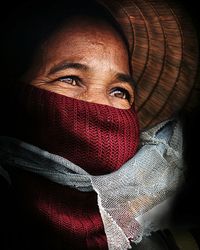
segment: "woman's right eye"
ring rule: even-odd
[[[76,76],[63,76],[65,77],[61,77],[57,79],[58,81],[63,82],[69,84],[73,86],[78,86],[80,82],[80,78]]]

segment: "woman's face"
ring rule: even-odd
[[[134,101],[134,92],[133,81],[130,75],[128,52],[126,47],[119,34],[108,24],[101,21],[96,22],[87,18],[76,17],[69,24],[64,26],[50,37],[42,46],[34,60],[32,66],[25,76],[25,81],[40,88],[70,97],[91,102],[112,106],[117,108],[126,109],[130,108]]]

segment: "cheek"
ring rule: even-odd
[[[113,97],[109,97],[111,105],[112,106],[116,108],[123,109],[130,109],[131,107],[131,105],[127,100]]]
[[[39,88],[59,94],[69,97],[76,98],[80,95],[81,95],[84,90],[78,87],[76,87],[61,83],[53,84],[43,83],[39,83],[35,84],[33,83],[31,84]]]

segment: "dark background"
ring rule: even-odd
[[[174,215],[174,219],[175,223],[181,227],[185,227],[189,228],[196,237],[200,245],[200,189],[200,100],[199,100],[196,107],[193,111],[186,114],[185,119],[184,129],[185,147],[185,154],[184,154],[187,165],[188,170],[187,175],[187,182],[188,184],[184,186],[183,190],[179,196]],[[183,0],[181,1],[175,0],[185,7],[191,17],[195,27],[196,27],[197,34],[200,44],[200,13],[198,5],[198,1],[190,0]],[[200,83],[200,77],[198,77],[199,81]],[[200,93],[200,86],[199,91]],[[200,66],[199,69],[200,72]]]

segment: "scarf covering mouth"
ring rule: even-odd
[[[15,90],[12,100],[11,113],[9,124],[16,124],[12,129],[11,127],[6,135],[17,138],[28,143],[36,146],[53,154],[61,156],[67,159],[85,170],[92,175],[102,175],[110,173],[118,169],[136,153],[139,142],[139,129],[137,115],[133,104],[130,109],[121,109],[107,105],[85,101],[63,95],[28,84],[26,84]]]
[[[139,223],[137,219],[156,206],[171,197],[175,195],[182,184],[184,179],[184,165],[182,159],[183,148],[182,135],[182,131],[180,122],[175,120],[170,120],[162,123],[148,130],[141,133],[141,142],[140,149],[133,158],[128,161],[118,170],[112,173],[104,175],[96,176],[91,175],[78,166],[66,159],[14,138],[3,136],[0,137],[0,152],[1,166],[7,166],[15,168],[19,168],[42,176],[53,182],[79,190],[83,192],[95,191],[97,194],[99,210],[102,218],[107,239],[109,250],[123,250],[131,247],[130,242],[140,242],[143,236],[148,234],[161,228],[160,220],[148,221],[148,226],[142,222]],[[9,181],[9,174],[2,168],[1,174]]]

